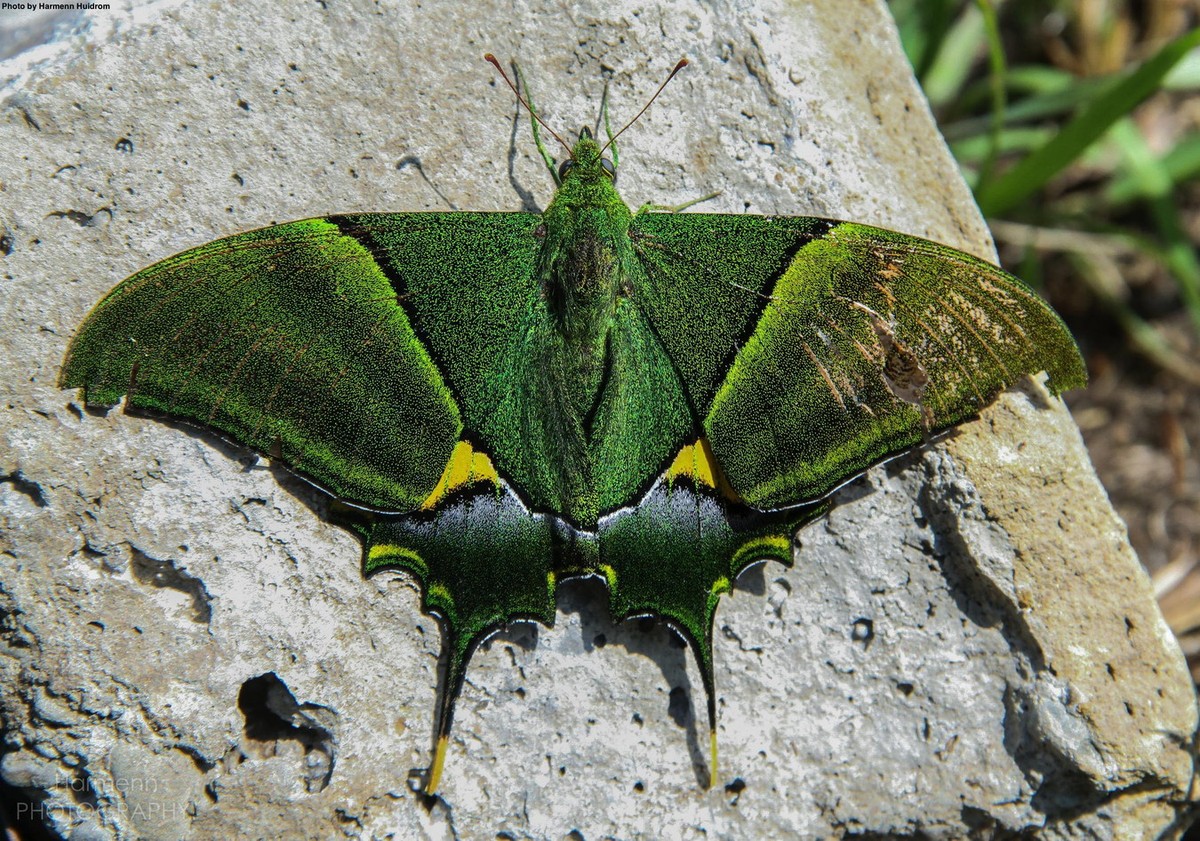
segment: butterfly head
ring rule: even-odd
[[[601,146],[594,138],[590,129],[585,126],[580,130],[579,138],[572,149],[570,158],[562,162],[559,168],[559,178],[564,181],[569,178],[586,183],[604,179],[611,183],[616,181],[616,169],[611,160],[603,156]]]

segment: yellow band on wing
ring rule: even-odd
[[[736,570],[755,560],[762,559],[769,559],[776,560],[782,563],[791,563],[793,549],[791,536],[785,533],[772,535],[765,535],[751,539],[738,548],[731,560],[733,566]]]
[[[489,457],[485,453],[474,450],[473,446],[467,441],[458,441],[437,485],[420,506],[420,510],[432,510],[449,494],[459,488],[484,481],[499,485],[499,476]]]
[[[366,559],[368,570],[374,569],[386,564],[394,564],[408,569],[423,577],[428,574],[428,568],[425,562],[417,552],[409,548],[392,544],[372,544],[368,550]]]
[[[600,564],[598,568],[602,575],[604,575],[608,587],[610,591],[615,591],[618,585],[617,578],[617,573],[614,567],[608,564]]]
[[[425,794],[431,795],[436,792],[441,778],[448,746],[448,736],[443,734],[438,737],[436,748],[425,789]]]
[[[669,483],[684,477],[691,479],[696,484],[716,490],[723,497],[734,502],[741,502],[740,498],[729,483],[714,456],[707,438],[701,436],[693,443],[683,447],[666,472],[666,478]]]

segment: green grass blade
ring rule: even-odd
[[[949,145],[954,156],[963,166],[973,166],[978,162],[985,160],[994,144],[997,151],[1001,154],[1014,154],[1029,153],[1047,143],[1057,132],[1050,126],[1007,127],[994,139],[988,135],[979,135],[950,142]]]
[[[943,46],[954,16],[957,0],[892,0],[889,5],[898,27],[903,47],[919,80],[924,80]]]
[[[979,171],[976,183],[984,184],[991,180],[991,175],[998,157],[1001,132],[1005,124],[1006,96],[1006,63],[1003,43],[995,10],[990,0],[975,0],[983,19],[989,58],[989,85],[991,93],[990,124],[988,134],[988,147]]]
[[[1164,78],[1162,86],[1165,90],[1178,91],[1195,91],[1200,88],[1200,51],[1190,53],[1179,62]]]
[[[1165,75],[1191,50],[1200,44],[1200,29],[1196,29],[1167,44],[1160,51],[1106,92],[1092,101],[1047,144],[1019,162],[997,179],[980,184],[975,198],[986,217],[1004,213],[1031,195],[1076,158],[1114,123],[1157,89]]]
[[[982,15],[976,6],[967,7],[942,40],[941,46],[926,72],[921,78],[922,86],[927,97],[935,108],[956,100],[965,86],[977,55],[985,40],[985,27]]]
[[[1111,134],[1127,166],[1144,191],[1160,236],[1164,244],[1165,262],[1179,285],[1181,296],[1199,336],[1200,334],[1200,261],[1185,231],[1174,200],[1174,183],[1166,169],[1153,153],[1133,121],[1127,118],[1119,121],[1113,126]]]
[[[1177,185],[1183,182],[1200,178],[1200,134],[1183,139],[1169,150],[1159,161],[1171,182]],[[1106,189],[1104,195],[1105,202],[1111,207],[1123,205],[1133,201],[1149,197],[1148,185],[1144,183],[1133,172],[1126,172],[1115,179]]]
[[[1084,103],[1098,96],[1119,80],[1110,78],[1079,79],[1064,71],[1050,68],[1036,68],[1047,72],[1032,74],[1029,67],[1008,68],[1006,75],[1008,99],[1004,116],[1005,126],[1011,126],[1057,116],[1075,111]],[[942,127],[942,133],[949,141],[984,134],[991,128],[992,118],[990,113],[949,122]],[[983,98],[991,96],[991,90],[976,84],[962,95],[962,109],[969,112],[981,110]]]

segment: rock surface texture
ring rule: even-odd
[[[677,203],[720,189],[705,210],[835,216],[891,227],[989,256],[988,234],[915,86],[882,3],[513,2],[459,3],[151,4],[91,13],[107,21],[43,64],[0,73],[0,341],[6,362],[0,377],[0,705],[4,729],[0,775],[68,839],[268,837],[627,839],[912,837],[1143,838],[1178,835],[1190,795],[1196,703],[1185,666],[1063,405],[1029,381],[947,442],[877,469],[842,490],[835,511],[799,534],[795,565],[751,570],[716,617],[722,788],[704,792],[707,750],[702,689],[688,653],[663,626],[609,621],[600,584],[566,588],[555,628],[517,627],[492,640],[471,662],[439,798],[416,795],[409,779],[429,762],[439,647],[438,623],[419,612],[415,587],[400,575],[362,578],[357,540],[321,519],[328,501],[302,481],[207,433],[134,416],[88,413],[55,382],[67,341],[90,307],[124,276],[172,253],[239,230],[338,211],[445,209],[519,210],[545,206],[552,188],[528,138],[528,124],[481,54],[520,58],[545,118],[563,133],[593,121],[606,77],[616,123],[635,113],[680,54],[693,62],[621,143],[621,186],[628,203]]]

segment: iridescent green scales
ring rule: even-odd
[[[586,128],[575,143],[553,200],[544,213],[386,213],[333,216],[279,225],[218,240],[152,265],[119,284],[88,316],[68,349],[60,384],[82,388],[90,406],[125,405],[200,423],[279,461],[345,503],[343,520],[365,540],[365,572],[398,567],[421,580],[425,608],[442,619],[447,677],[438,715],[438,747],[426,789],[436,788],[458,695],[472,649],[494,629],[518,618],[553,623],[557,585],[570,576],[598,575],[608,582],[613,617],[651,614],[666,619],[687,638],[700,666],[715,734],[712,629],[717,601],[747,565],[767,558],[790,564],[793,532],[827,510],[826,495],[853,476],[972,416],[1024,375],[1046,370],[1053,394],[1085,384],[1084,365],[1062,321],[1024,284],[994,266],[940,245],[859,224],[812,218],[630,211],[614,189],[615,168]]]

